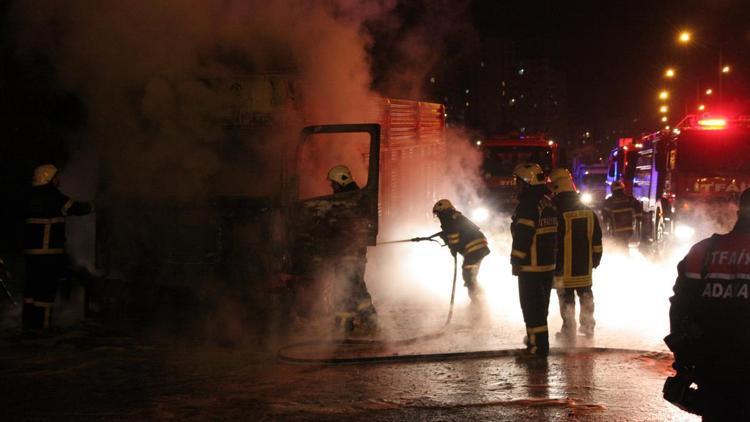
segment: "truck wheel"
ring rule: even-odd
[[[655,256],[660,256],[663,254],[665,247],[665,223],[662,215],[660,211],[658,211],[656,220],[654,228],[654,233],[653,252]]]

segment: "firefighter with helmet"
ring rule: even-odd
[[[531,356],[546,357],[549,352],[549,338],[547,321],[550,295],[555,267],[555,252],[558,222],[556,212],[551,201],[547,195],[547,189],[542,167],[534,163],[518,164],[513,171],[518,191],[518,204],[513,215],[511,225],[512,243],[511,262],[513,275],[518,276],[519,297],[527,334],[525,339],[526,347],[526,354]]]
[[[24,290],[24,301],[22,313],[22,322],[24,329],[44,329],[49,328],[53,307],[58,288],[59,281],[64,275],[67,268],[67,258],[65,254],[66,233],[65,224],[67,216],[80,216],[88,214],[93,210],[93,203],[75,201],[60,192],[58,170],[54,165],[46,164],[35,168],[32,180],[32,187],[27,205],[24,232],[24,249],[26,272],[26,282]]]
[[[454,258],[458,253],[463,257],[462,268],[462,276],[470,298],[474,305],[482,306],[484,299],[482,289],[478,282],[478,275],[482,260],[490,253],[487,240],[479,227],[458,211],[448,199],[441,199],[434,204],[432,212],[439,219],[442,231],[438,234],[448,246]]]
[[[602,216],[609,233],[617,246],[627,248],[634,232],[640,234],[640,226],[643,210],[642,204],[632,196],[625,192],[625,187],[622,181],[614,181],[611,186],[612,195],[605,200],[602,210]]]
[[[678,272],[669,313],[670,333],[664,340],[674,354],[674,368],[678,373],[664,384],[664,398],[685,410],[703,415],[703,420],[730,421],[750,421],[750,383],[750,335],[747,330],[750,325],[750,188],[740,195],[737,223],[729,233],[721,235],[716,234],[695,244],[677,267]]]
[[[346,335],[365,336],[373,335],[377,330],[377,314],[365,282],[365,269],[366,265],[367,243],[365,238],[352,229],[353,225],[344,220],[333,220],[325,222],[329,233],[328,237],[337,247],[331,269],[334,273],[333,303],[336,324],[339,330],[343,330]],[[327,179],[330,183],[334,194],[341,194],[349,192],[354,192],[360,189],[347,166],[338,165],[331,168],[327,174]]]
[[[576,294],[580,303],[580,331],[588,338],[593,337],[595,324],[594,315],[594,301],[592,289],[592,269],[599,266],[603,252],[602,245],[602,233],[598,218],[595,212],[581,202],[569,171],[563,168],[553,169],[549,176],[551,190],[553,194],[553,203],[557,211],[558,219],[557,254],[554,286],[557,291],[563,325],[557,336],[566,342],[574,342],[576,338]]]
[[[344,192],[355,191],[360,189],[353,177],[349,168],[343,165],[338,165],[331,168],[328,173],[327,179],[330,183],[334,194]]]

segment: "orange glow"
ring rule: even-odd
[[[724,66],[722,69],[722,73],[729,73],[731,69],[730,66]]]
[[[681,31],[678,37],[678,41],[685,44],[690,42],[692,38],[692,34],[688,31]]]
[[[668,78],[673,78],[675,75],[675,70],[672,68],[670,68],[665,71],[665,76]]]
[[[713,94],[713,90],[709,88],[709,90],[708,88],[705,92],[706,95],[711,95]]]
[[[668,110],[668,106],[664,105],[663,104],[660,108],[660,112],[662,113],[666,113]]]
[[[698,106],[698,110],[700,111],[704,111],[705,109],[705,105],[702,104]]]
[[[698,121],[699,126],[703,127],[705,129],[721,129],[725,128],[727,123],[725,119],[713,118],[715,119],[703,119]]]
[[[664,90],[659,93],[659,99],[665,100],[669,98],[669,92],[665,90]]]

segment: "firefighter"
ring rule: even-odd
[[[54,165],[47,164],[36,167],[32,180],[32,189],[29,198],[24,231],[24,249],[26,269],[26,279],[22,317],[22,324],[25,329],[48,329],[59,281],[64,276],[67,266],[67,258],[65,254],[65,222],[67,216],[80,216],[88,214],[93,210],[93,203],[75,201],[60,192],[58,170]]]
[[[513,275],[518,276],[519,296],[527,334],[525,339],[527,355],[545,357],[549,354],[549,338],[547,322],[549,303],[555,265],[555,252],[558,223],[555,210],[547,194],[547,189],[542,168],[537,164],[528,163],[517,165],[513,172],[518,190],[518,204],[513,215],[511,226],[512,241],[511,262]]]
[[[605,200],[602,210],[602,215],[609,232],[617,246],[627,249],[634,232],[638,233],[641,221],[643,209],[642,204],[633,197],[625,192],[624,185],[622,181],[616,181],[611,184],[612,195]]]
[[[592,289],[592,270],[600,265],[602,254],[602,233],[596,213],[581,202],[570,173],[567,169],[557,168],[550,173],[550,188],[553,194],[553,203],[557,211],[558,218],[557,255],[554,285],[557,291],[563,325],[561,331],[555,335],[566,342],[574,342],[576,337],[575,295],[577,295],[580,303],[580,332],[588,338],[593,338],[595,325],[594,314],[594,301]]]
[[[674,368],[678,374],[665,384],[664,397],[686,410],[703,415],[705,420],[750,421],[750,383],[750,335],[747,328],[750,324],[750,188],[740,195],[738,219],[732,231],[723,235],[716,234],[695,244],[677,267],[678,272],[669,313],[671,333],[664,339],[674,354]],[[697,384],[697,391],[689,386]]]
[[[477,280],[482,260],[490,253],[487,240],[479,227],[458,211],[448,199],[441,199],[434,204],[432,212],[439,219],[442,231],[438,234],[448,246],[452,255],[456,257],[458,253],[463,257],[462,268],[462,276],[470,298],[474,305],[482,306],[484,300],[483,291]]]
[[[363,336],[373,335],[377,330],[377,313],[364,280],[366,263],[366,239],[354,233],[350,233],[351,225],[343,221],[327,221],[330,231],[330,238],[341,249],[336,249],[335,255],[331,257],[335,262],[332,267],[336,285],[334,291],[333,305],[335,309],[335,319],[338,329],[348,335]],[[358,191],[359,187],[347,166],[337,165],[330,169],[327,176],[334,194]],[[338,227],[346,227],[350,230],[342,230]]]

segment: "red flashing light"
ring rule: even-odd
[[[704,129],[711,130],[720,130],[726,128],[727,123],[726,119],[718,118],[712,118],[710,119],[704,119],[698,120],[698,125]]]

